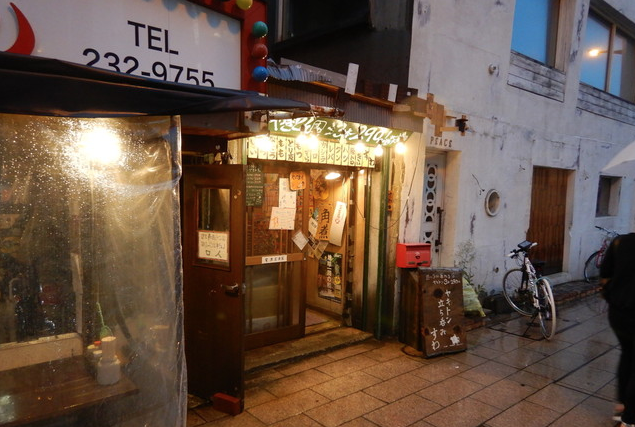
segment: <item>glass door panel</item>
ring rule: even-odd
[[[264,163],[248,165],[247,176],[246,255],[246,293],[245,308],[246,344],[247,348],[254,348],[303,336],[304,324],[304,306],[303,269],[304,255],[299,247],[293,242],[293,236],[300,231],[306,236],[305,218],[309,216],[304,212],[306,194],[306,190],[291,185],[290,175],[300,169],[296,166],[279,166]]]

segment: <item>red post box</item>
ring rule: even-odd
[[[396,254],[396,266],[400,268],[406,268],[429,267],[431,264],[431,244],[427,243],[397,243]]]

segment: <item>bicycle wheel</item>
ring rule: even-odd
[[[586,260],[584,268],[584,276],[586,281],[591,284],[597,285],[600,280],[600,273],[601,255],[600,251],[596,251]]]
[[[503,295],[511,307],[518,312],[526,316],[531,316],[534,311],[533,301],[531,293],[528,288],[527,283],[527,278],[519,267],[508,271],[505,275],[503,281]]]
[[[552,338],[556,331],[556,307],[550,283],[546,278],[541,278],[536,281],[537,294],[538,292],[539,307],[538,318],[543,336],[548,340]]]

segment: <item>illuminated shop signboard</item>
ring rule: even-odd
[[[355,143],[360,140],[367,144],[374,145],[381,144],[385,146],[394,144],[398,142],[405,142],[413,132],[408,131],[344,121],[339,119],[319,117],[300,117],[302,118],[270,120],[268,126],[270,133],[279,133],[296,137],[303,133],[316,135],[320,139],[324,139],[338,142]]]
[[[298,142],[296,138],[278,135],[271,135],[271,140],[273,143],[270,148],[264,149],[258,145],[256,138],[250,138],[248,146],[248,158],[267,160],[287,161],[303,163],[324,164],[340,166],[351,166],[369,168],[375,168],[375,156],[372,150],[367,150],[363,152],[358,152],[353,144],[320,140],[316,148],[312,149],[309,147]]]
[[[0,50],[64,60],[94,67],[133,75],[186,84],[240,89],[240,22],[224,15],[183,0],[46,0],[46,2],[30,0],[0,0]]]

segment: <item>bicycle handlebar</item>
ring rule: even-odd
[[[602,231],[608,235],[615,236],[619,236],[617,235],[621,234],[613,230],[609,230],[603,227],[595,225],[597,226],[594,227]]]
[[[512,258],[516,257],[520,253],[522,252],[526,254],[530,249],[538,244],[539,243],[535,242],[524,241],[520,243],[519,243],[517,249],[514,249],[508,254],[505,256]]]

